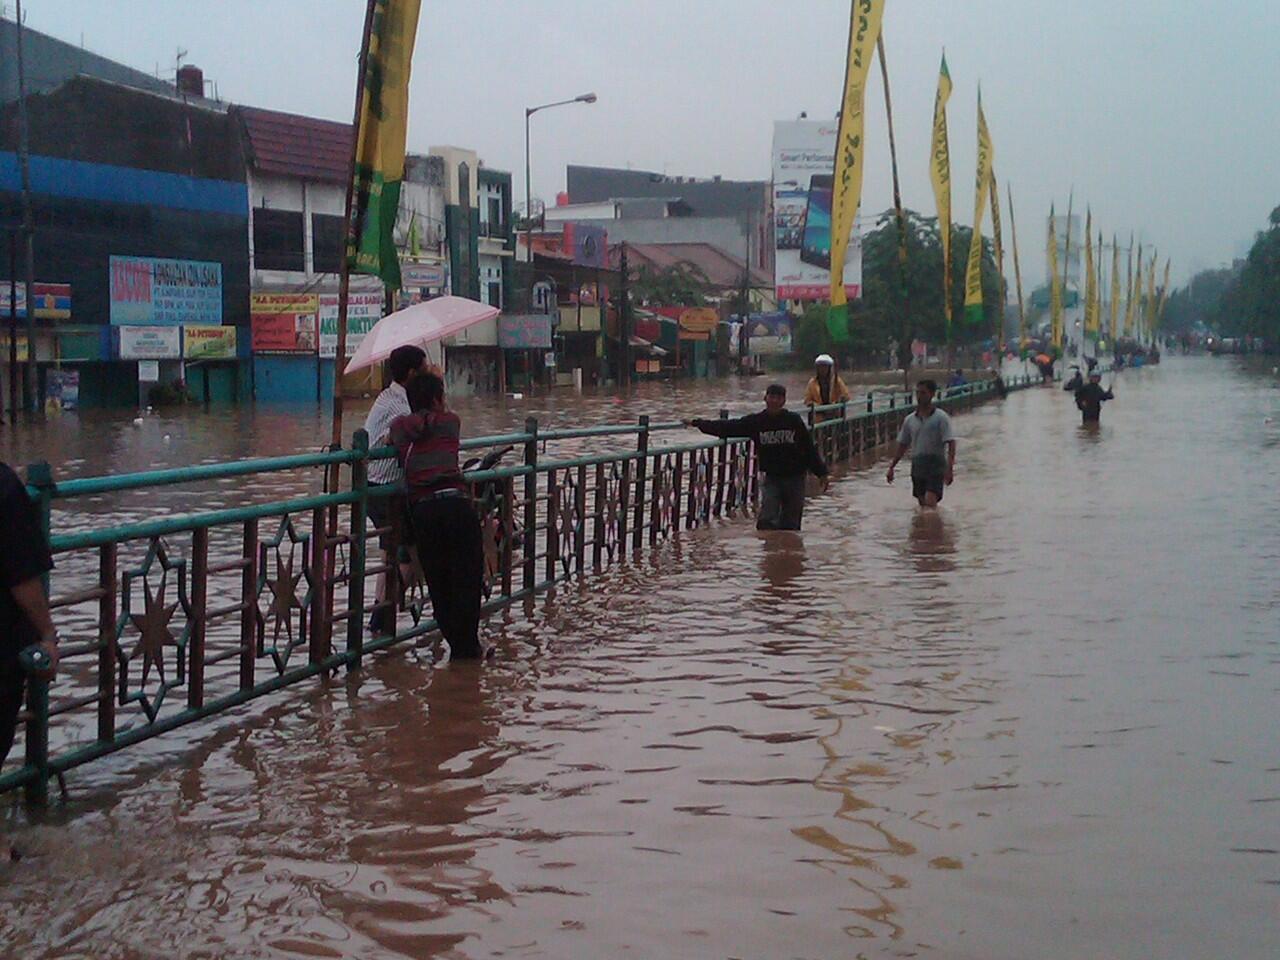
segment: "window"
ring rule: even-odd
[[[501,284],[497,282],[488,282],[488,297],[487,301],[488,305],[502,309]]]
[[[500,238],[506,235],[506,227],[503,221],[501,200],[497,197],[489,196],[488,201],[488,233],[490,237]]]
[[[267,269],[301,271],[305,270],[304,255],[304,222],[302,213],[261,208],[254,208],[253,214],[254,266],[259,269]]]
[[[312,225],[313,270],[317,273],[340,273],[345,243],[344,217],[336,215],[312,214]]]

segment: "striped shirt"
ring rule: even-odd
[[[460,419],[456,414],[448,410],[400,417],[393,422],[391,429],[391,441],[396,446],[399,461],[405,472],[408,501],[412,503],[432,494],[451,489],[467,491],[468,487],[459,469]]]
[[[397,418],[411,414],[405,386],[394,382],[378,395],[369,411],[364,428],[368,435],[370,449],[389,444],[391,423]],[[405,476],[397,459],[370,460],[367,477],[370,483],[385,484],[398,482]]]

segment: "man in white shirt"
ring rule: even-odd
[[[378,395],[369,411],[364,428],[368,435],[371,449],[388,445],[391,421],[412,413],[406,392],[407,382],[425,367],[426,353],[416,346],[402,346],[392,351],[388,361],[393,382]],[[384,552],[384,562],[388,567],[392,561],[391,552],[393,543],[397,545],[397,559],[402,586],[413,575],[408,546],[412,541],[403,492],[385,496],[371,496],[368,502],[368,515],[375,528],[391,530],[380,535],[379,544]],[[382,607],[387,599],[387,574],[383,573],[378,576],[376,592],[378,604],[369,623],[370,631],[376,635],[394,634],[398,601]],[[395,456],[387,459],[371,460],[368,465],[368,481],[371,489],[402,484],[403,472]]]
[[[935,381],[927,379],[919,381],[916,389],[917,409],[905,419],[898,437],[898,449],[885,477],[890,484],[894,482],[896,466],[910,449],[912,455],[911,476],[914,496],[922,507],[933,508],[942,500],[945,487],[953,483],[956,446],[948,414],[932,404],[938,388]]]

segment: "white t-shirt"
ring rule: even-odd
[[[404,386],[393,381],[375,400],[368,414],[365,425],[370,447],[375,448],[389,443],[389,432],[392,421],[401,416],[406,416],[412,413]],[[368,482],[384,484],[397,482],[403,478],[403,471],[395,458],[371,461],[368,466]]]
[[[913,461],[922,458],[945,458],[947,453],[946,444],[954,440],[950,419],[947,413],[936,406],[930,415],[923,419],[914,410],[904,421],[898,437],[899,443],[911,447],[911,456]]]

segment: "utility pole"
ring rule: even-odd
[[[23,21],[21,0],[16,1],[16,35],[18,82],[19,151],[23,215],[22,229],[25,241],[25,252],[26,327],[28,346],[24,395],[24,405],[29,412],[37,409],[36,396],[37,382],[35,329],[34,320],[34,225],[31,202],[29,160],[29,142],[26,97],[23,43]],[[11,355],[17,347],[11,346]]]
[[[629,272],[626,243],[621,243],[618,320],[619,326],[619,385],[627,388],[631,382],[630,333],[630,319],[628,277]]]

